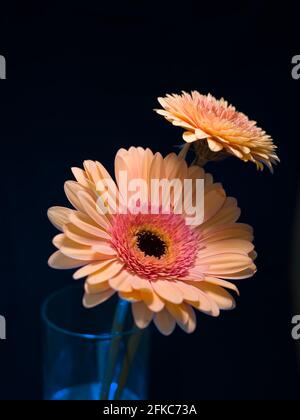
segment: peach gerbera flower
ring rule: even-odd
[[[186,161],[172,153],[164,158],[158,153],[154,154],[148,149],[132,147],[128,150],[120,149],[116,156],[115,163],[115,173],[118,187],[121,181],[119,176],[122,171],[127,171],[129,179],[141,178],[150,183],[152,179],[203,179],[205,188],[204,205],[204,221],[199,225],[187,225],[184,214],[155,214],[131,213],[102,214],[97,211],[97,184],[110,176],[99,162],[85,161],[83,170],[78,168],[71,169],[77,181],[66,181],[65,192],[74,209],[59,207],[51,207],[48,212],[49,220],[62,232],[55,237],[53,243],[59,249],[49,259],[49,266],[60,269],[79,268],[73,275],[74,279],[86,278],[83,303],[87,307],[93,307],[109,299],[113,294],[118,293],[121,298],[132,302],[132,310],[136,325],[140,328],[145,328],[153,320],[158,329],[166,336],[173,331],[176,323],[185,331],[189,333],[195,330],[196,322],[194,308],[212,316],[218,316],[221,309],[232,309],[235,305],[234,298],[224,289],[238,290],[227,279],[242,279],[252,276],[256,270],[253,260],[255,256],[252,243],[252,230],[250,226],[236,222],[239,217],[240,212],[235,199],[226,196],[221,184],[213,182],[212,176],[197,166],[188,167]]]
[[[277,147],[273,143],[272,138],[268,135],[244,114],[236,110],[235,108],[222,98],[218,100],[210,94],[203,95],[196,91],[192,91],[191,94],[184,92],[180,95],[173,94],[162,98],[158,98],[159,102],[164,109],[159,109],[155,111],[162,115],[174,125],[183,127],[186,131],[183,134],[183,139],[188,143],[197,142],[196,151],[200,155],[199,160],[203,163],[210,160],[230,154],[235,156],[244,161],[251,161],[255,163],[258,169],[263,169],[263,164],[267,165],[272,172],[272,165],[279,161],[275,151]]]

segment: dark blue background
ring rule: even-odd
[[[233,158],[208,167],[224,185],[228,193],[238,198],[242,211],[242,220],[255,227],[259,271],[253,279],[240,282],[241,297],[236,310],[213,320],[200,314],[197,332],[189,336],[178,330],[168,339],[153,331],[151,367],[151,397],[163,399],[284,399],[300,397],[300,381],[295,342],[291,339],[291,319],[298,309],[293,304],[292,267],[292,242],[299,173],[299,104],[300,82],[291,78],[291,57],[300,53],[295,12],[285,1],[284,5],[265,1],[224,2],[221,7],[216,2],[186,1],[178,3],[165,1],[158,5],[152,2],[73,2],[72,6],[62,2],[11,2],[2,10],[0,18],[0,53],[7,58],[7,81],[0,81],[1,129],[1,259],[0,314],[7,317],[7,341],[0,341],[0,399],[40,399],[42,395],[42,348],[40,310],[41,301],[52,291],[71,283],[71,272],[55,272],[47,267],[46,260],[53,250],[51,239],[55,232],[46,218],[47,207],[67,204],[63,191],[63,182],[71,177],[70,166],[79,166],[84,159],[98,159],[112,171],[114,156],[118,148],[141,144],[168,154],[181,138],[181,132],[153,112],[158,95],[192,89],[224,97],[266,129],[276,140],[282,162],[273,174],[256,172],[254,165],[246,165]]]

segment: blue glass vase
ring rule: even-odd
[[[107,388],[106,399],[111,400],[147,400],[149,332],[134,328],[129,304],[115,297],[93,309],[87,309],[83,307],[82,302],[83,291],[82,286],[74,285],[57,292],[50,296],[42,306],[42,316],[44,327],[44,400],[96,400],[103,399],[103,386]],[[116,307],[120,308],[120,303],[128,306],[123,329],[121,333],[112,333],[112,324]],[[107,385],[107,371],[112,348],[116,350],[109,383]]]

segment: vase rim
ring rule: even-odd
[[[49,319],[49,317],[47,314],[47,307],[50,301],[61,293],[68,289],[72,289],[79,288],[78,285],[73,284],[60,289],[55,291],[48,296],[43,302],[41,308],[41,317],[44,323],[49,327],[59,333],[74,337],[88,339],[86,340],[104,341],[108,341],[115,337],[141,333],[144,331],[139,329],[135,326],[129,329],[127,329],[121,332],[111,333],[113,332],[105,332],[97,334],[95,333],[84,333],[72,331],[71,329],[65,328],[60,326],[56,323]],[[124,302],[130,303],[124,300]]]

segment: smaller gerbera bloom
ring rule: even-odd
[[[86,278],[83,304],[89,308],[100,304],[116,293],[122,298],[132,303],[132,312],[136,325],[140,328],[146,328],[152,320],[163,334],[168,335],[174,330],[176,323],[186,332],[192,333],[196,326],[195,309],[212,316],[218,316],[221,311],[235,308],[235,300],[226,289],[237,291],[237,287],[227,280],[237,280],[250,277],[255,273],[253,237],[251,227],[237,222],[240,212],[235,199],[227,196],[221,184],[214,182],[212,176],[197,166],[188,166],[185,160],[174,154],[163,157],[159,153],[153,154],[151,150],[133,147],[128,150],[120,149],[116,156],[115,165],[116,185],[100,162],[84,161],[84,169],[72,168],[76,181],[68,181],[65,185],[66,195],[74,208],[54,207],[48,210],[49,219],[61,232],[52,241],[58,250],[49,258],[49,265],[54,268],[63,269],[77,268],[73,279]],[[98,211],[99,183],[113,184],[118,191],[122,191],[121,186],[125,172],[130,180],[143,179],[149,187],[156,179],[204,180],[204,218],[196,225],[187,225],[187,213],[177,213],[178,203],[175,196],[169,213],[132,212],[130,207],[127,212],[120,212],[103,214]],[[195,182],[184,194],[195,198]],[[149,206],[149,199],[146,195],[144,205]]]
[[[162,115],[174,125],[184,128],[183,138],[187,143],[191,143],[195,142],[195,149],[198,156],[198,161],[204,163],[209,160],[213,160],[221,158],[227,155],[233,155],[246,162],[251,161],[255,163],[258,169],[262,170],[265,164],[272,172],[272,164],[276,164],[279,159],[276,153],[277,146],[273,144],[272,138],[264,131],[256,125],[256,121],[252,121],[244,114],[237,111],[235,107],[229,104],[222,98],[218,100],[210,94],[203,95],[196,91],[192,91],[191,94],[182,91],[182,95],[174,94],[158,98],[159,102],[163,108],[155,110],[157,113]]]

